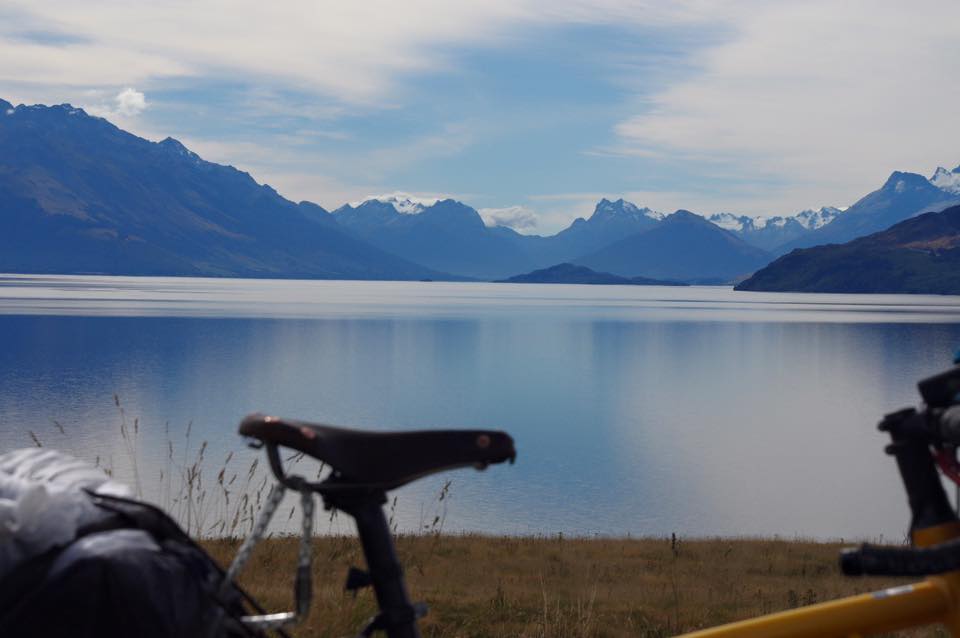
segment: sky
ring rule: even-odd
[[[329,209],[385,193],[401,192],[424,198],[455,197],[479,209],[485,218],[531,233],[549,234],[590,213],[600,197],[619,198],[666,212],[684,208],[707,214],[788,215],[807,208],[848,205],[880,186],[893,169],[931,175],[937,166],[955,167],[960,161],[960,1],[918,0],[909,3],[874,0],[779,2],[768,0],[595,0],[371,1],[360,3],[296,0],[268,3],[261,0],[5,0],[0,7],[0,98],[16,103],[73,104],[151,140],[175,137],[206,159],[239,167],[294,201],[311,200]]]

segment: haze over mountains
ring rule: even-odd
[[[682,210],[667,215],[626,201],[601,199],[590,218],[580,218],[554,236],[524,235],[504,226],[488,226],[476,209],[450,198],[432,203],[395,197],[375,198],[342,206],[332,213],[310,202],[294,203],[236,168],[207,162],[170,137],[157,144],[135,136],[71,106],[14,106],[0,99],[0,272],[145,274],[368,279],[499,279],[568,262],[621,277],[720,282],[741,280],[793,248],[847,240],[881,230],[910,217],[960,201],[960,169],[939,169],[929,180],[917,174],[894,172],[880,188],[844,210],[826,207],[786,217],[750,217],[727,213],[705,216]]]

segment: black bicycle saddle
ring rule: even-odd
[[[489,464],[515,460],[516,454],[513,439],[503,431],[478,430],[367,431],[281,418],[253,413],[241,422],[239,429],[241,435],[257,439],[267,444],[287,447],[302,452],[323,462],[332,468],[339,484],[348,483],[392,489],[433,473],[465,466],[485,467]]]

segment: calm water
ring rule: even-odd
[[[428,283],[308,282],[146,278],[0,276],[0,450],[31,445],[30,430],[43,442],[113,466],[121,477],[133,481],[129,445],[119,434],[118,395],[130,425],[138,417],[138,474],[147,495],[170,503],[159,473],[177,466],[206,440],[207,486],[230,450],[236,453],[226,472],[244,475],[252,455],[235,434],[236,423],[247,412],[258,411],[368,428],[494,427],[513,433],[519,450],[517,465],[455,472],[401,489],[395,517],[407,530],[445,514],[444,529],[515,533],[741,535],[769,534],[827,537],[901,537],[907,524],[907,509],[894,467],[874,426],[884,412],[916,401],[914,382],[945,367],[960,341],[960,298],[737,293],[725,288],[604,287]],[[453,480],[448,500],[435,499],[446,477]]]

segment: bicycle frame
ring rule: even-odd
[[[918,583],[846,598],[725,625],[684,635],[684,638],[813,638],[865,636],[938,623],[944,625],[953,636],[960,636],[960,572],[941,576],[932,576]],[[946,540],[960,536],[960,529],[925,530],[940,535]]]
[[[927,577],[924,581],[773,614],[686,634],[682,638],[792,638],[859,637],[940,623],[954,637],[960,638],[960,570],[940,575]],[[886,450],[895,457],[908,495],[912,514],[911,537],[915,547],[929,547],[960,537],[960,522],[948,501],[938,474],[928,442],[911,431],[910,419],[918,415],[913,411],[902,411],[886,417],[880,428],[890,432],[893,442]]]

